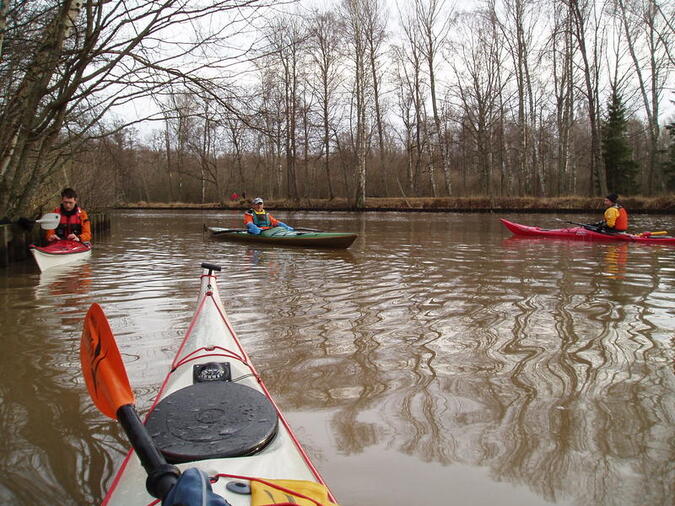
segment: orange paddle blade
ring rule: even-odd
[[[94,303],[89,309],[85,318],[80,347],[80,356],[81,366],[88,390],[95,404],[102,413],[115,420],[117,411],[122,406],[134,403],[135,399],[129,383],[124,364],[122,360],[107,319],[102,309],[98,304]]]

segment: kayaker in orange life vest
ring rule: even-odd
[[[52,212],[60,214],[60,222],[56,229],[46,230],[45,233],[46,240],[51,242],[60,239],[66,239],[86,243],[90,241],[92,237],[90,221],[86,212],[77,205],[77,194],[72,188],[65,188],[61,193],[62,200],[60,206]]]
[[[604,199],[604,203],[607,208],[604,213],[604,220],[596,225],[604,232],[625,232],[628,228],[628,214],[624,207],[618,203],[618,195],[615,193],[611,193]]]
[[[264,230],[276,227],[281,227],[291,231],[295,230],[293,228],[278,220],[264,210],[264,203],[262,198],[258,197],[252,200],[252,208],[244,213],[244,224],[246,227],[248,232],[255,235],[259,235]]]

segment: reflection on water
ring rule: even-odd
[[[607,246],[607,251],[604,258],[606,268],[606,272],[608,276],[615,279],[619,279],[624,277],[625,269],[628,258],[629,250],[629,244],[613,244]]]
[[[201,260],[222,264],[221,293],[234,326],[269,387],[342,504],[452,504],[493,504],[497,493],[501,504],[670,504],[673,412],[672,340],[675,333],[675,248],[622,244],[511,238],[492,215],[403,214],[281,213],[281,219],[307,227],[359,232],[359,240],[346,252],[211,242],[202,238],[201,223],[229,226],[240,218],[236,213],[128,212],[118,218],[125,227],[100,240],[89,263],[48,279],[23,263],[0,276],[0,301],[6,353],[0,366],[0,429],[4,433],[0,503],[30,503],[53,497],[60,503],[87,504],[98,501],[126,447],[120,430],[93,409],[80,379],[77,352],[82,317],[91,301],[102,303],[111,321],[142,411],[148,408],[164,376],[194,308]],[[533,215],[519,221],[543,225],[552,218]],[[657,216],[645,228],[665,228]]]

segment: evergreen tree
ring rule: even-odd
[[[638,187],[636,180],[638,165],[632,158],[632,149],[628,143],[626,111],[620,95],[617,89],[613,88],[607,107],[607,117],[602,123],[602,149],[608,189],[619,194],[637,194]]]

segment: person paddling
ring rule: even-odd
[[[92,237],[90,220],[87,213],[77,205],[77,193],[71,188],[65,188],[61,193],[61,205],[52,212],[59,214],[60,218],[57,228],[45,231],[45,238],[49,242],[61,239],[66,239],[86,243],[90,242]]]
[[[263,231],[275,227],[281,227],[291,231],[295,230],[293,228],[278,220],[264,210],[264,202],[262,198],[257,197],[252,200],[252,208],[244,213],[244,224],[248,232],[255,235],[259,235]]]
[[[604,203],[607,208],[604,213],[603,221],[596,224],[602,232],[625,232],[628,228],[628,214],[625,208],[618,203],[619,196],[615,193],[611,193],[604,199]]]

